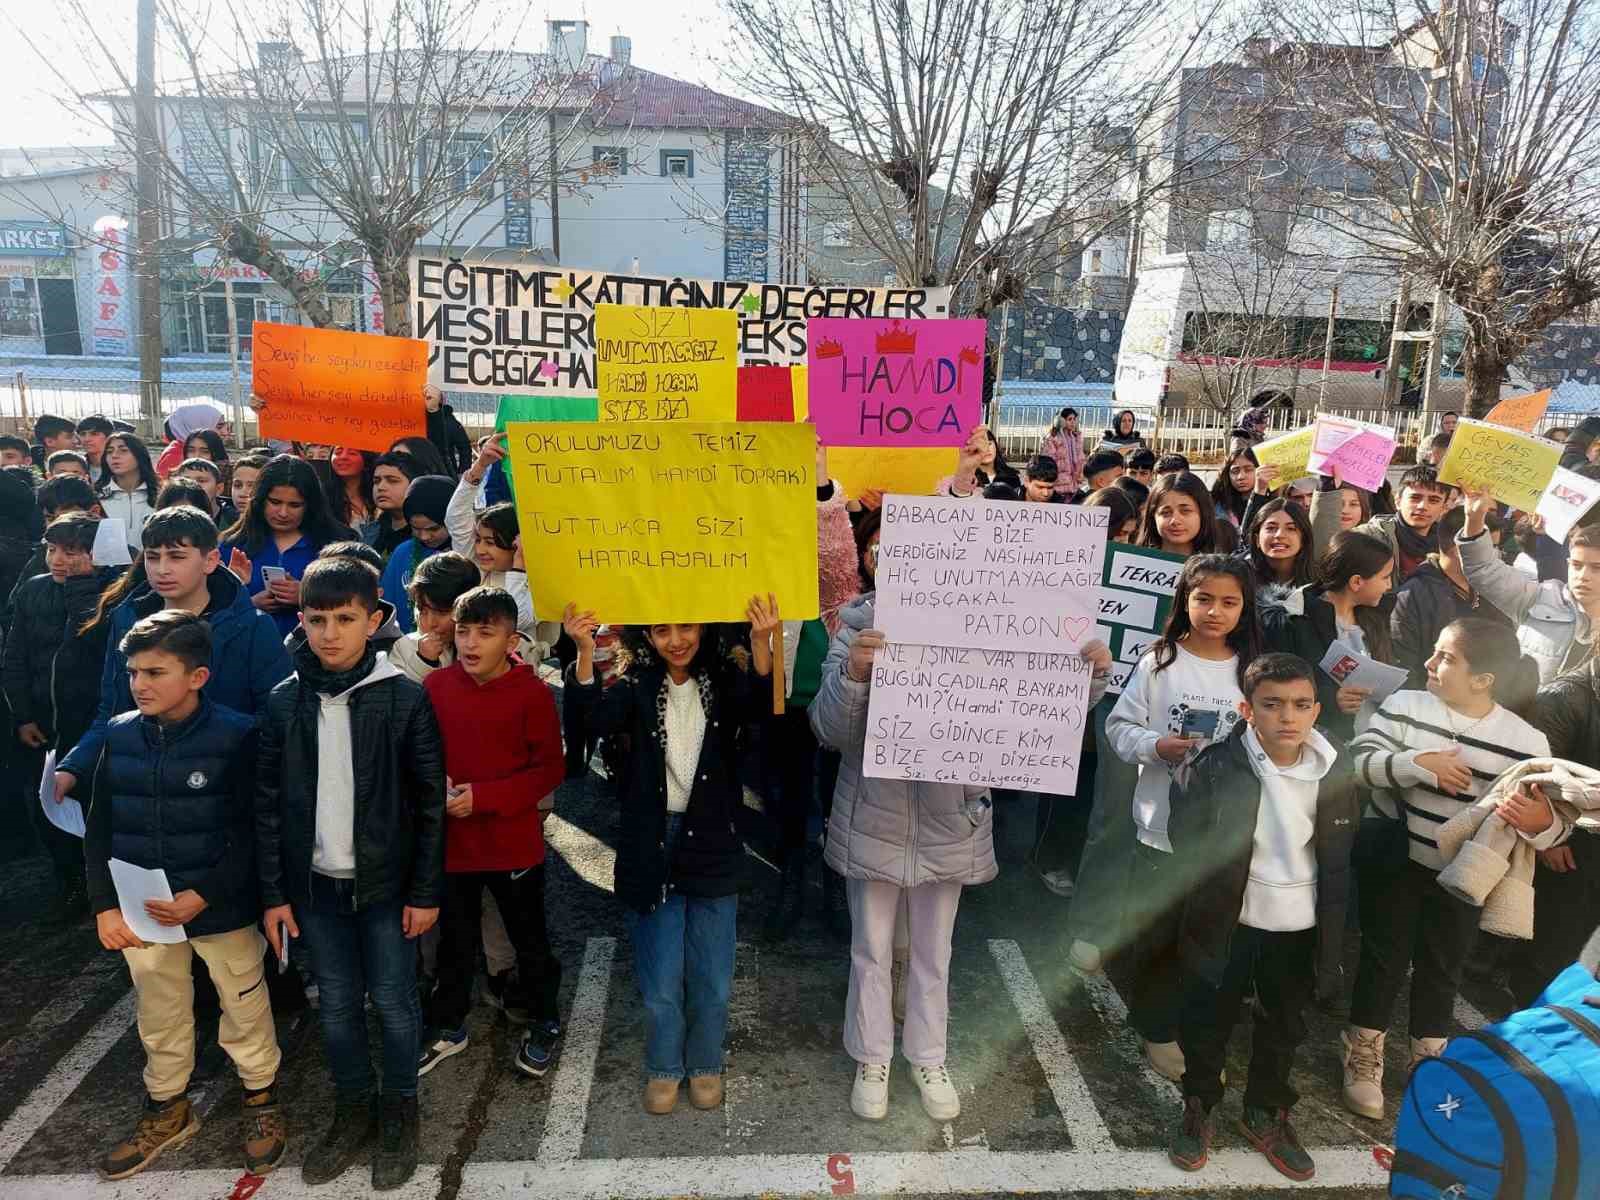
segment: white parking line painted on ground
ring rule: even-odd
[[[134,1023],[136,995],[131,989],[104,1013],[82,1040],[60,1059],[49,1073],[18,1106],[0,1130],[0,1172],[4,1171],[11,1161]]]
[[[760,1004],[759,974],[760,970],[760,954],[758,945],[739,941],[736,947],[735,970],[731,986],[726,1043],[729,1049],[725,1077],[723,1109],[726,1147],[732,1147],[735,1138],[750,1136],[762,1123],[749,1115],[748,1104],[756,1098],[759,1087],[757,1078],[739,1068],[741,1053],[753,1051],[759,1042]]]
[[[1015,940],[991,939],[987,942],[1038,1060],[1043,1069],[1075,1149],[1090,1151],[1113,1151],[1117,1148],[1074,1058]]]
[[[68,983],[52,993],[52,1002],[39,1008],[24,1029],[0,1046],[0,1072],[28,1053],[30,1049],[51,1032],[74,1019],[94,996],[99,987],[115,975],[126,975],[126,969],[120,955],[98,954]]]
[[[231,1194],[243,1171],[242,1167],[229,1170],[198,1170],[167,1169],[169,1162],[166,1158],[143,1174],[118,1182],[107,1182],[92,1174],[0,1176],[0,1200],[152,1200],[222,1200]],[[257,1194],[264,1200],[327,1200],[371,1194],[369,1169],[365,1164],[350,1169],[334,1183],[312,1187],[302,1181],[298,1167],[289,1167],[270,1174]],[[433,1200],[439,1193],[442,1168],[436,1164],[420,1164],[415,1175],[405,1186],[381,1195],[396,1200]]]
[[[1203,1171],[1189,1174],[1173,1166],[1162,1151],[1056,1152],[1000,1152],[960,1149],[948,1152],[728,1156],[574,1161],[565,1163],[467,1163],[464,1168],[459,1200],[502,1200],[529,1195],[561,1196],[563,1200],[659,1200],[681,1196],[788,1196],[910,1193],[931,1195],[1068,1193],[1099,1190],[1215,1193],[1292,1187],[1255,1151],[1240,1149],[1215,1150]],[[1388,1178],[1366,1149],[1314,1149],[1318,1172],[1312,1185],[1324,1189],[1383,1189]]]
[[[565,1027],[565,1034],[550,1095],[547,1118],[537,1154],[540,1160],[551,1162],[576,1161],[582,1149],[588,1107],[606,1016],[616,939],[608,937],[592,937],[587,940],[580,976]]]
[[[1127,1006],[1108,976],[1101,972],[1093,975],[1075,974],[1075,978],[1083,985],[1087,998],[1115,1044],[1127,1059],[1136,1063],[1146,1084],[1158,1097],[1174,1106],[1181,1106],[1181,1090],[1178,1085],[1155,1070],[1144,1053],[1141,1040],[1129,1024]]]

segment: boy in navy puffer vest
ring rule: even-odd
[[[233,1060],[243,1082],[246,1119],[245,1166],[254,1175],[270,1171],[282,1159],[287,1140],[273,1085],[281,1059],[265,983],[254,855],[253,769],[255,758],[253,719],[204,699],[212,650],[210,627],[193,613],[169,609],[138,621],[119,644],[137,710],[111,718],[95,770],[84,846],[90,901],[103,947],[123,951],[137,997],[138,1028],[147,1058],[143,1078],[149,1095],[134,1133],[102,1156],[98,1169],[109,1180],[137,1174],[164,1152],[192,1138],[200,1126],[186,1093],[194,1065],[192,955],[199,954],[215,984],[223,1011],[218,1042]],[[146,901],[145,914],[159,926],[180,928],[187,940],[147,944],[128,926],[110,870],[112,859],[165,872],[173,899]]]

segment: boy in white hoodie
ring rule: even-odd
[[[1350,859],[1359,815],[1352,760],[1314,727],[1320,712],[1313,667],[1295,655],[1272,653],[1256,657],[1245,670],[1241,721],[1228,738],[1205,749],[1172,786],[1168,835],[1186,895],[1179,944],[1184,984],[1179,1036],[1185,1059],[1183,1115],[1170,1140],[1169,1158],[1186,1171],[1205,1166],[1212,1132],[1211,1112],[1223,1095],[1223,1071],[1229,1039],[1253,985],[1260,1006],[1255,1018],[1241,1132],[1281,1174],[1300,1182],[1314,1175],[1314,1166],[1287,1119],[1297,1097],[1289,1079],[1294,1056],[1308,1029],[1302,1012],[1314,993],[1319,960],[1337,962],[1344,930]]]

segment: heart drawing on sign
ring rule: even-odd
[[[1075,644],[1080,643],[1093,618],[1087,617],[1064,617],[1062,621],[1062,627],[1065,639]]]

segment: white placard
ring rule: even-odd
[[[1600,499],[1600,481],[1590,480],[1572,471],[1558,467],[1539,502],[1536,512],[1545,522],[1544,534],[1559,542],[1564,542],[1571,530]]]
[[[1164,563],[1138,555],[1112,549],[1112,572],[1107,581],[1107,587],[1120,589],[1124,588],[1156,594],[1170,596],[1174,594],[1183,569],[1182,562]]]
[[[1107,537],[1108,508],[951,498],[890,496],[885,498],[876,581],[876,623],[891,641],[1004,650],[1075,651],[1092,638]]]
[[[1155,625],[1158,608],[1158,598],[1152,594],[1102,589],[1099,593],[1098,611],[1102,619],[1113,621],[1117,624],[1151,629]]]
[[[155,921],[145,909],[145,902],[152,899],[171,902],[173,895],[164,870],[143,868],[112,857],[107,863],[117,892],[122,916],[132,932],[143,941],[151,943],[173,944],[188,940],[183,926],[164,926]]]
[[[65,797],[58,803],[55,798],[56,750],[47,752],[40,781],[39,796],[41,807],[49,822],[63,831],[81,839],[87,834],[82,806],[78,800],[70,796]]]
[[[1071,795],[1075,791],[1091,682],[1091,669],[1081,655],[940,647],[895,643],[878,650],[874,663],[864,770],[868,777],[978,786],[996,786]]]

